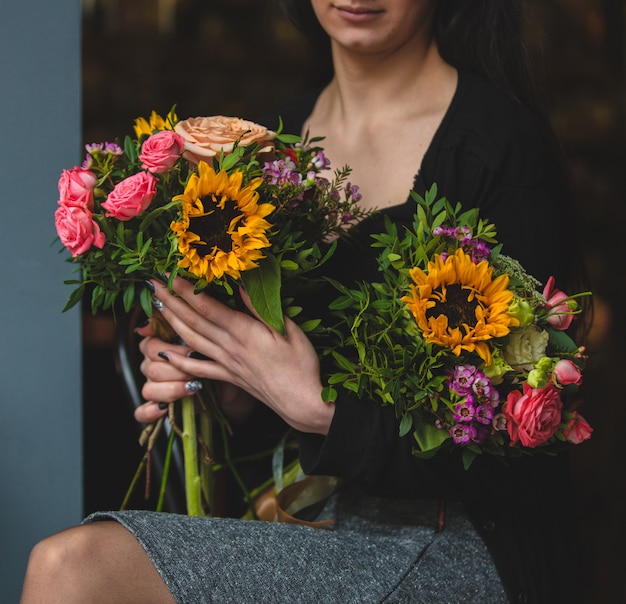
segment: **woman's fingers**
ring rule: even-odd
[[[134,414],[135,420],[141,423],[151,423],[168,413],[167,408],[163,409],[160,408],[159,403],[151,401],[141,405],[135,409]]]
[[[143,337],[147,337],[155,335],[155,333],[152,322],[151,317],[141,324],[136,326],[134,329],[134,332]]]
[[[194,377],[186,380],[164,381],[146,381],[142,389],[142,396],[145,400],[150,401],[173,402],[180,399],[185,396],[198,392],[202,387],[202,382]]]

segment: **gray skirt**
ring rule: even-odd
[[[366,496],[354,489],[345,488],[329,500],[318,518],[333,518],[332,528],[312,528],[307,526],[217,518],[197,518],[180,515],[142,511],[100,512],[91,515],[85,521],[115,520],[129,530],[143,547],[177,602],[181,604],[319,604],[422,603],[426,604],[465,603],[496,604],[508,601],[489,552],[459,504],[447,504],[444,531],[436,532],[438,505],[433,501],[398,501]]]

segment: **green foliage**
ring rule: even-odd
[[[398,421],[400,437],[412,438],[413,454],[426,460],[443,448],[459,452],[464,467],[468,468],[478,456],[485,453],[501,457],[519,456],[531,451],[518,445],[511,448],[507,430],[493,431],[483,440],[466,443],[461,447],[452,440],[451,428],[459,421],[452,419],[455,405],[465,399],[449,388],[449,373],[455,366],[466,364],[485,370],[484,360],[476,354],[463,349],[457,356],[451,349],[427,341],[403,298],[411,294],[411,269],[418,267],[426,274],[436,254],[452,255],[460,247],[468,254],[484,254],[493,270],[493,278],[506,273],[510,277],[509,288],[513,293],[527,301],[538,323],[546,300],[537,290],[539,282],[527,273],[518,262],[501,254],[495,226],[480,218],[477,209],[463,210],[460,205],[438,197],[437,187],[433,186],[423,197],[414,192],[415,212],[411,227],[400,227],[385,216],[383,231],[372,235],[371,245],[376,250],[380,279],[370,283],[361,282],[349,287],[331,280],[337,294],[329,307],[336,320],[331,330],[337,339],[323,349],[323,355],[333,360],[333,369],[326,376],[324,400],[335,401],[341,392],[372,400],[393,408]],[[542,324],[550,339],[548,350],[557,358],[574,356],[578,346],[563,332]],[[527,370],[509,368],[510,372],[500,381],[500,400],[504,401],[508,392],[521,387],[527,376]],[[495,354],[506,345],[507,337],[490,339],[491,352]],[[565,440],[562,428],[541,451],[550,452],[558,440]]]

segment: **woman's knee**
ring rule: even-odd
[[[59,576],[68,572],[74,572],[79,568],[87,568],[92,560],[102,555],[101,548],[102,540],[98,538],[98,533],[102,533],[101,529],[94,532],[89,524],[70,528],[50,536],[37,543],[31,552],[28,565],[29,570],[35,570],[40,574],[47,574],[53,576]]]
[[[140,603],[173,602],[172,596],[143,549],[130,532],[116,521],[104,521],[70,528],[43,540],[33,548],[26,574],[22,603],[59,602],[66,604],[72,602],[108,602],[112,601]]]

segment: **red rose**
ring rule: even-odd
[[[572,384],[577,385],[581,385],[582,381],[582,375],[580,369],[575,363],[568,359],[561,359],[556,364],[553,371],[553,374],[558,384],[564,386]]]
[[[156,178],[151,174],[143,171],[126,178],[118,183],[108,197],[106,201],[102,203],[102,207],[107,210],[107,216],[111,216],[120,220],[125,221],[129,220],[143,212],[151,203],[156,193]]]
[[[558,429],[561,422],[562,406],[559,392],[552,384],[540,389],[535,389],[525,383],[523,389],[523,393],[517,390],[510,392],[503,406],[502,410],[507,418],[507,430],[511,439],[511,447],[520,441],[522,445],[533,448],[544,443],[552,437]]]
[[[560,290],[554,287],[555,280],[552,275],[544,288],[543,294],[546,300],[546,308],[549,312],[547,318],[547,322],[553,327],[558,330],[565,330],[569,328],[575,316],[568,304],[570,297]]]
[[[178,134],[169,130],[163,130],[148,137],[143,143],[139,157],[142,163],[142,167],[150,172],[159,174],[171,170],[182,153],[185,142],[184,138]]]
[[[90,171],[80,167],[75,167],[70,170],[63,170],[58,182],[58,188],[60,196],[59,201],[60,205],[83,207],[92,210],[94,205],[93,192],[97,179],[95,175]]]
[[[573,413],[574,417],[570,420],[564,433],[565,436],[568,441],[574,444],[578,444],[590,438],[593,430],[587,421],[575,411]]]
[[[82,207],[61,205],[55,212],[55,224],[58,236],[63,244],[74,257],[86,252],[92,246],[103,248],[105,241],[105,235],[101,232],[99,227],[93,219],[90,211],[86,208]]]

